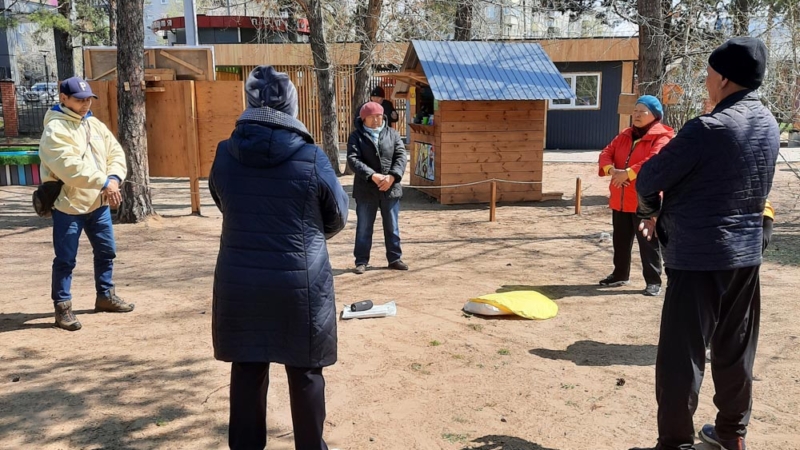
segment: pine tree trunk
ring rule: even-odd
[[[473,6],[473,0],[459,0],[456,11],[454,40],[459,41],[470,41],[472,34]]]
[[[339,163],[338,138],[338,122],[333,67],[331,63],[325,36],[325,27],[321,0],[308,0],[307,5],[307,17],[310,29],[310,44],[316,73],[319,99],[322,121],[322,147],[328,156],[337,175],[342,175]]]
[[[127,18],[118,24],[117,42],[119,42],[117,58],[118,88],[118,120],[119,140],[125,152],[128,166],[128,177],[122,188],[123,201],[118,210],[118,217],[121,223],[138,223],[154,213],[149,185],[149,175],[145,121],[144,62],[144,37],[143,16],[144,0],[123,0],[118,7],[118,16]]]
[[[636,0],[639,14],[639,51],[638,70],[639,92],[643,95],[652,95],[661,98],[664,69],[665,36],[662,6],[660,0]]]
[[[358,11],[359,20],[356,30],[356,39],[360,43],[359,60],[356,67],[355,80],[355,85],[351,101],[351,117],[356,117],[359,107],[369,99],[369,82],[373,74],[373,66],[374,52],[377,41],[377,34],[382,7],[382,0],[367,0],[366,4],[361,4]]]
[[[108,0],[109,31],[109,46],[116,46],[117,40],[117,14],[118,6],[117,0]]]
[[[55,52],[57,68],[57,76],[59,80],[63,80],[75,76],[75,71],[74,62],[72,41],[70,33],[54,27]],[[69,21],[71,17],[71,0],[62,0],[58,8],[58,13]]]

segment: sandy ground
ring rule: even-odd
[[[339,322],[339,363],[326,370],[328,405],[326,438],[333,449],[605,450],[655,443],[654,363],[662,298],[643,297],[639,262],[634,262],[631,287],[600,290],[595,283],[610,272],[611,246],[599,233],[611,231],[605,183],[597,178],[592,164],[547,164],[544,190],[566,192],[564,201],[499,206],[497,223],[489,223],[487,206],[444,207],[411,190],[402,203],[401,230],[408,273],[384,270],[382,245],[375,245],[372,270],[361,276],[351,274],[355,218],[352,208],[348,228],[329,243],[335,275],[338,306],[361,299],[398,302],[398,317]],[[159,179],[155,181],[154,200],[161,217],[141,225],[117,225],[118,257],[115,274],[119,294],[138,305],[134,314],[94,314],[91,253],[84,237],[73,284],[74,302],[84,329],[75,333],[54,329],[49,295],[51,249],[50,222],[33,216],[29,206],[31,187],[0,187],[0,449],[226,449],[229,365],[213,360],[210,327],[211,288],[221,220],[203,186],[203,217],[189,216],[187,181]],[[800,327],[796,318],[800,249],[799,180],[784,164],[778,169],[772,199],[779,213],[774,240],[763,268],[763,313],[761,339],[756,366],[755,405],[748,443],[752,450],[800,450]],[[548,321],[471,318],[460,311],[469,297],[522,286],[541,291],[559,303],[560,315]],[[269,449],[292,449],[292,433],[285,376],[275,365],[269,397]],[[709,375],[694,422],[698,427],[714,418],[713,387]],[[583,216],[573,215],[572,194],[577,176],[584,178]],[[352,179],[341,179],[349,191]]]

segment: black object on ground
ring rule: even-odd
[[[354,302],[351,306],[351,311],[353,312],[364,311],[370,310],[373,306],[373,302],[370,300],[366,300],[355,303]]]

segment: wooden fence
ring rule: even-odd
[[[298,119],[304,123],[316,141],[322,143],[322,123],[317,86],[317,79],[314,68],[310,66],[288,65],[274,65],[275,69],[288,74],[298,91],[299,109]],[[354,118],[351,112],[352,106],[351,101],[355,83],[355,66],[338,66],[334,78],[336,94],[339,130],[338,139],[340,143],[346,143],[353,128]],[[255,66],[236,66],[234,67],[217,67],[217,80],[245,80],[248,74],[253,70]],[[370,82],[370,86],[382,85],[386,92],[387,98],[391,97],[394,85],[393,80],[386,78],[373,78]],[[406,124],[406,107],[405,100],[395,100],[395,106],[399,114],[399,124]],[[401,135],[406,136],[406,127],[402,126],[397,128]]]
[[[148,147],[148,159],[150,175],[156,177],[186,177],[190,178],[192,213],[200,213],[199,178],[208,176],[216,153],[217,143],[228,138],[245,106],[242,81],[164,81],[157,92],[147,92],[146,97],[146,127]],[[90,85],[99,98],[93,102],[92,113],[118,135],[117,81],[92,81]]]

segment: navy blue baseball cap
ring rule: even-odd
[[[92,91],[88,82],[79,77],[71,77],[61,82],[60,87],[60,92],[72,97],[79,99],[85,99],[91,97],[98,98]]]

